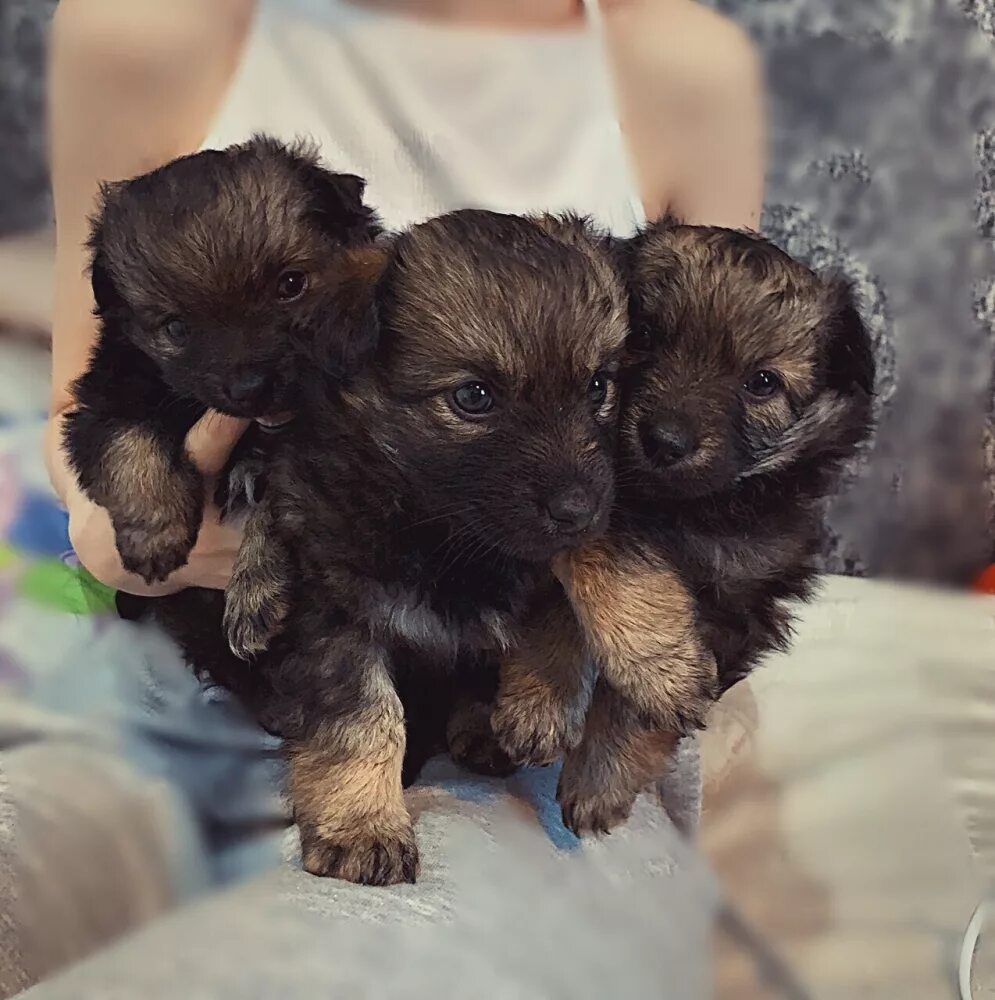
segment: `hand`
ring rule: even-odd
[[[139,577],[124,570],[115,543],[114,531],[108,512],[92,502],[80,489],[62,446],[62,411],[51,416],[47,433],[46,450],[52,482],[69,513],[69,536],[77,557],[90,573],[107,586],[140,596],[164,596],[192,586],[223,590],[230,578],[241,535],[241,529],[219,521],[219,510],[209,501],[205,506],[203,523],[188,562],[161,584],[148,585]],[[214,482],[250,422],[208,412],[190,431],[186,440],[187,452],[207,482],[206,496],[214,497]]]

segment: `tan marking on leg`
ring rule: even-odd
[[[284,548],[274,533],[271,510],[264,503],[252,509],[245,521],[242,538],[225,595],[224,626],[232,653],[246,661],[266,649],[271,639],[281,630],[288,612],[289,568]]]
[[[371,673],[365,688],[366,703],[360,712],[323,724],[311,738],[288,746],[289,770],[289,792],[300,831],[304,869],[315,875],[335,877],[358,883],[381,885],[416,881],[418,856],[411,820],[403,800],[401,773],[405,742],[403,709],[389,677],[380,665],[367,666]]]
[[[116,533],[116,543],[125,568],[140,575],[149,583],[162,580],[185,563],[196,540],[202,518],[203,482],[190,463],[178,467],[173,463],[160,442],[145,428],[133,428],[121,432],[104,453],[101,465],[101,485],[95,500],[109,511]]]
[[[718,688],[715,660],[699,638],[693,599],[673,569],[666,564],[623,551],[608,538],[560,559],[556,568],[602,675],[640,710],[658,721],[662,726],[684,732],[699,728]]]
[[[554,603],[545,609],[523,629],[521,643],[502,661],[498,694],[492,718],[492,726],[503,749],[518,764],[547,764],[557,760],[580,741],[595,671],[574,614],[564,596],[559,594]]]
[[[557,793],[566,826],[579,836],[585,833],[606,833],[627,819],[639,792],[665,777],[679,738],[678,734],[649,724],[626,698],[603,680],[599,680],[595,688],[582,741],[565,759]]]

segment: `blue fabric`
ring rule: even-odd
[[[43,400],[24,399],[20,355],[5,358],[6,344],[0,341],[0,690],[94,726],[104,738],[115,739],[127,760],[153,778],[166,780],[181,793],[201,832],[196,869],[212,871],[217,882],[237,878],[279,861],[279,838],[255,831],[272,829],[287,813],[280,797],[278,746],[223,692],[203,690],[181,659],[177,647],[155,628],[121,621],[70,551],[66,516],[50,488],[43,460],[44,417],[38,412]]]

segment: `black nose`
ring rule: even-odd
[[[692,454],[698,447],[699,442],[696,430],[687,419],[678,414],[659,415],[652,420],[641,423],[639,429],[640,438],[644,453],[652,463],[662,466],[673,465]]]
[[[545,503],[549,515],[559,528],[566,531],[580,531],[588,527],[595,518],[599,505],[588,488],[575,484],[560,490],[551,496]]]
[[[234,404],[248,404],[260,399],[267,393],[271,384],[270,378],[264,374],[254,373],[240,376],[229,381],[225,388],[225,393]]]

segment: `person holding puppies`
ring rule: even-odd
[[[165,7],[154,0],[136,0],[123,12],[117,0],[64,0],[55,16],[51,54],[52,164],[58,234],[53,342],[53,395],[48,457],[55,488],[69,509],[71,537],[82,562],[104,583],[135,594],[163,594],[191,585],[224,587],[239,539],[209,502],[190,561],[166,580],[149,585],[120,565],[109,516],[79,490],[61,445],[61,416],[73,403],[71,384],[82,372],[96,335],[85,245],[100,182],[128,179],[201,146],[224,147],[262,131],[284,140],[313,137],[330,166],[368,179],[368,197],[392,229],[456,208],[477,205],[503,211],[571,210],[591,215],[621,236],[669,209],[691,222],[754,227],[759,219],[763,172],[762,87],[754,51],[736,26],[690,0],[412,0],[328,0],[323,17],[299,0],[183,0]],[[216,476],[247,424],[244,420],[214,418],[196,425],[186,444],[192,462],[204,476]]]
[[[298,0],[134,1],[125,10],[117,0],[62,0],[55,19],[51,50],[52,168],[58,228],[51,421],[46,452],[54,485],[69,511],[71,540],[82,562],[104,583],[128,593],[161,597],[193,587],[222,590],[229,581],[242,532],[221,519],[212,488],[249,421],[210,413],[191,428],[184,445],[191,464],[208,482],[199,533],[185,565],[151,585],[122,567],[109,514],[82,491],[62,446],[63,418],[76,404],[71,385],[82,373],[97,335],[85,245],[100,183],[127,179],[202,148],[222,148],[264,131],[285,142],[309,136],[329,168],[368,179],[367,199],[392,230],[468,205],[515,213],[573,209],[621,237],[670,209],[690,221],[749,228],[758,225],[763,179],[762,85],[754,48],[736,26],[689,0],[329,0],[322,8]],[[191,680],[188,694],[162,711],[188,715],[199,709]],[[217,705],[208,723],[215,737],[204,753],[219,754]],[[245,722],[232,716],[233,740],[245,741]],[[178,657],[170,684],[179,691],[184,668]]]

